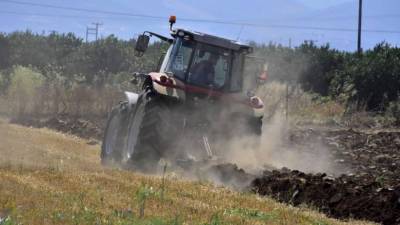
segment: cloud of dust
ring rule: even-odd
[[[335,175],[342,172],[341,168],[338,168],[333,157],[328,147],[316,136],[306,140],[306,143],[291,140],[291,136],[296,132],[301,134],[307,130],[297,130],[290,126],[286,119],[283,105],[285,98],[286,86],[277,82],[271,82],[267,85],[263,86],[261,90],[257,95],[263,98],[265,105],[265,113],[261,136],[257,136],[246,131],[247,120],[240,121],[242,116],[227,118],[230,115],[235,114],[236,107],[229,108],[229,106],[216,114],[212,112],[211,107],[204,107],[206,112],[196,114],[194,118],[188,119],[189,121],[212,121],[212,127],[201,131],[202,127],[197,127],[192,135],[189,133],[193,131],[185,132],[185,138],[180,140],[182,147],[176,147],[177,151],[169,152],[173,159],[184,157],[205,158],[205,149],[200,135],[214,132],[214,137],[209,136],[211,149],[220,160],[214,161],[210,160],[199,166],[190,168],[185,171],[186,176],[191,179],[210,180],[217,184],[221,184],[238,188],[247,187],[252,180],[250,175],[256,176],[261,174],[263,170],[279,169],[283,167],[299,170],[305,172],[322,172]],[[235,134],[232,138],[225,139],[225,138],[233,129]],[[229,127],[229,124],[235,124],[234,127]],[[214,115],[221,116],[220,118]]]
[[[235,163],[240,167],[250,171],[256,172],[263,169],[288,167],[287,168],[300,170],[306,172],[324,172],[334,174],[339,173],[341,169],[336,167],[328,147],[320,140],[316,138],[306,143],[297,143],[289,139],[294,131],[285,117],[286,112],[284,108],[287,91],[287,85],[281,82],[289,82],[292,88],[289,93],[299,92],[299,96],[303,96],[303,92],[299,86],[298,82],[302,74],[307,71],[312,62],[307,54],[298,54],[298,57],[288,60],[289,49],[283,50],[276,46],[270,46],[265,46],[254,53],[259,58],[266,60],[268,67],[269,81],[265,84],[260,86],[255,83],[255,76],[260,73],[260,62],[252,60],[246,60],[245,74],[249,75],[244,78],[244,88],[250,90],[256,90],[255,93],[263,100],[265,109],[264,113],[262,133],[261,137],[255,137],[249,136],[244,133],[240,135],[229,143],[224,152],[224,157],[230,162]],[[301,98],[296,100],[295,104],[301,103]],[[293,108],[290,110],[297,110]]]
[[[224,157],[228,162],[235,163],[240,167],[251,173],[256,174],[265,169],[279,169],[283,167],[299,170],[305,172],[322,172],[332,174],[338,174],[342,172],[342,169],[337,167],[327,146],[320,140],[316,138],[308,143],[297,143],[290,141],[291,132],[290,127],[286,120],[282,114],[275,114],[270,121],[264,121],[261,137],[243,136],[231,141],[227,147]],[[253,144],[258,142],[260,144]]]
[[[286,85],[276,81],[260,86],[257,90],[257,95],[263,99],[265,108],[262,131],[261,137],[251,136],[245,133],[241,133],[232,140],[228,142],[224,148],[223,157],[228,162],[234,163],[249,172],[256,174],[265,169],[279,169],[283,167],[299,170],[305,172],[322,172],[332,174],[339,174],[344,172],[347,168],[341,168],[336,164],[333,156],[329,149],[318,136],[311,133],[311,137],[304,141],[306,143],[291,140],[291,135],[300,134],[307,132],[307,128],[300,128],[300,130],[295,127],[291,127],[285,116],[285,109]],[[304,93],[300,90],[296,90],[302,93]]]

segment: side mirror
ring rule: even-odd
[[[147,50],[150,38],[150,37],[144,34],[140,35],[139,35],[136,43],[135,50],[140,55],[141,55]]]

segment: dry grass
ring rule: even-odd
[[[287,87],[286,84],[277,82],[270,82],[259,88],[257,93],[263,100],[265,104],[265,112],[266,118],[270,118],[277,114],[284,116],[288,113],[288,116],[292,124],[324,124],[328,125],[340,122],[345,111],[345,106],[343,103],[319,96],[314,95],[303,91],[299,86],[291,86]],[[288,104],[288,109],[286,109],[286,100]]]
[[[0,120],[0,217],[9,216],[8,224],[149,224],[316,224],[371,224],[366,222],[351,221],[347,223],[327,218],[323,215],[305,208],[296,208],[278,203],[268,198],[260,198],[255,195],[246,193],[239,193],[203,182],[191,182],[169,177],[166,182],[165,193],[162,198],[159,194],[161,179],[155,176],[145,176],[131,172],[101,167],[99,163],[99,145],[89,146],[85,140],[44,129],[34,129],[12,125]],[[139,218],[139,198],[142,190],[147,190],[144,218]]]

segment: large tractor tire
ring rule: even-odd
[[[128,119],[129,111],[127,102],[121,102],[118,106],[114,107],[109,116],[106,127],[103,139],[101,150],[101,163],[104,165],[119,165],[121,162],[125,144],[125,139],[127,132],[128,128],[127,123],[128,125]]]
[[[161,157],[169,157],[165,155],[172,146],[177,137],[179,125],[174,117],[176,114],[172,108],[173,104],[171,100],[167,100],[162,96],[149,90],[147,90],[141,94],[137,103],[135,110],[130,117],[129,126],[127,134],[126,147],[126,155],[123,156],[126,159],[127,165],[136,170],[140,170],[146,172],[153,172],[156,168]]]

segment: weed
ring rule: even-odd
[[[210,220],[210,223],[208,224],[204,224],[207,225],[222,225],[223,223],[222,219],[220,218],[219,214],[216,214],[212,215],[212,216]]]
[[[329,225],[329,223],[322,221],[316,221],[311,224],[313,225]]]
[[[142,183],[142,185],[138,190],[136,193],[136,200],[138,201],[139,209],[139,218],[143,218],[144,216],[145,207],[146,199],[149,197],[158,195],[157,194],[157,192],[153,190],[153,187],[148,187],[147,185],[143,185]]]
[[[225,210],[224,213],[224,215],[233,216],[237,216],[248,219],[253,219],[262,221],[266,221],[275,219],[277,216],[274,211],[273,211],[269,213],[262,212],[258,210],[249,209],[243,208],[235,208],[233,209]]]
[[[91,222],[89,223],[94,223],[95,222],[97,217],[96,213],[92,210],[88,208],[85,207],[84,209],[79,211],[79,212],[74,215],[74,220],[76,223],[74,224],[82,224],[82,221],[87,222],[85,223]]]
[[[172,221],[171,225],[179,225],[183,223],[181,221],[179,215],[176,215],[174,219]]]
[[[160,196],[162,202],[164,199],[165,183],[165,176],[167,168],[167,163],[165,163],[163,167],[162,180],[160,190],[161,188],[161,191]]]
[[[0,225],[18,225],[18,223],[14,221],[11,217],[7,217],[3,219],[1,217],[0,220]]]

